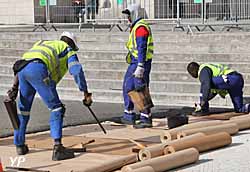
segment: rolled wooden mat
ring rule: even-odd
[[[193,148],[191,148],[189,149],[183,150],[175,153],[161,156],[151,159],[128,165],[127,165],[122,168],[122,172],[128,172],[134,169],[137,169],[146,166],[151,166],[155,171],[156,172],[164,172],[168,170],[186,165],[193,163],[197,161],[199,157],[199,153],[197,149]]]
[[[222,120],[228,120],[233,117],[238,116],[245,115],[245,113],[228,112],[226,113],[218,114],[214,114],[206,116],[202,116],[201,118],[203,119],[207,119]]]
[[[165,143],[162,143],[164,144],[159,144],[150,146],[140,150],[139,153],[139,160],[143,161],[146,160],[159,156],[163,155],[164,153],[163,151],[166,146],[169,144]]]
[[[155,172],[153,168],[150,166],[146,166],[136,169],[132,170],[131,172]]]
[[[160,135],[160,139],[162,143],[166,143],[172,140],[177,139],[177,134],[178,132],[184,130],[180,127],[172,129],[171,129],[167,131],[162,131],[164,132]]]
[[[160,139],[162,143],[166,143],[172,140],[177,139],[177,133],[183,130],[204,127],[219,125],[223,122],[219,121],[200,121],[202,122],[198,122],[184,125],[183,126],[168,130],[169,131],[165,131],[161,134]]]
[[[246,115],[237,116],[230,118],[230,120],[233,119],[239,119],[246,118],[250,117],[250,114],[246,114]]]
[[[138,161],[137,155],[135,154],[131,155],[130,155],[118,158],[114,160],[106,161],[108,162],[101,163],[98,165],[94,167],[90,167],[88,168],[84,167],[83,170],[73,171],[76,172],[110,172],[120,168],[128,164],[130,164],[134,163]]]
[[[211,126],[218,125],[222,123],[222,121],[218,120],[213,120],[209,121],[204,121],[196,122],[184,125],[183,128],[188,129],[198,128],[202,127],[206,127]]]
[[[159,156],[164,155],[164,150],[168,145],[173,144],[180,141],[186,141],[195,139],[199,139],[206,135],[203,133],[195,133],[197,134],[190,135],[186,137],[180,138],[182,139],[170,141],[166,143],[150,146],[140,150],[139,153],[139,160],[143,161]]]
[[[230,120],[222,122],[225,124],[232,123],[236,123],[239,129],[240,130],[249,129],[250,127],[250,116],[243,118],[237,118],[239,119],[235,118],[233,119],[231,118]]]
[[[191,135],[195,133],[201,132],[207,135],[215,134],[219,132],[226,132],[230,134],[231,135],[235,134],[237,133],[239,129],[237,125],[238,124],[232,123],[228,124],[224,124],[213,126],[201,128],[197,128],[193,129],[185,130],[182,131],[177,134],[177,138],[181,138],[186,136]]]
[[[174,153],[178,151],[193,147],[197,149],[200,152],[202,152],[218,148],[226,146],[232,143],[232,139],[230,135],[228,133],[224,132],[220,132],[220,133],[209,135],[203,137],[199,139],[196,138],[192,140],[182,141],[181,141],[171,144],[164,149],[164,155]]]

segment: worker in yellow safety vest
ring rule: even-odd
[[[134,103],[129,96],[128,93],[133,90],[139,90],[149,86],[149,81],[151,66],[154,50],[153,38],[151,29],[149,25],[142,17],[139,10],[139,5],[135,4],[131,4],[124,10],[122,12],[128,19],[131,24],[131,28],[129,38],[126,46],[128,50],[128,54],[126,58],[126,61],[129,65],[126,73],[124,77],[123,87],[124,107],[124,112],[120,122],[127,124],[134,125],[134,128],[141,128],[152,127],[152,122],[151,107],[148,107],[141,111],[140,112],[140,116],[138,116],[139,121],[136,123],[137,118],[136,114],[134,110]]]
[[[233,104],[235,112],[240,112],[249,113],[249,104],[243,104],[243,94],[244,80],[241,74],[238,72],[229,68],[227,65],[214,63],[207,63],[199,65],[197,62],[192,62],[187,65],[187,70],[192,77],[198,78],[201,83],[200,92],[200,103],[196,104],[196,108],[193,114],[198,116],[203,115],[209,115],[209,105],[208,101],[212,99],[217,95],[223,98],[228,94],[229,94]]]
[[[25,134],[27,125],[30,118],[30,113],[33,100],[36,93],[38,93],[50,111],[50,133],[55,143],[52,158],[54,160],[60,160],[72,158],[74,157],[74,152],[66,148],[62,145],[62,135],[63,119],[65,111],[65,107],[59,98],[56,88],[56,86],[64,76],[68,70],[73,77],[84,97],[84,101],[86,105],[90,106],[92,102],[91,93],[88,92],[87,85],[82,67],[78,59],[76,52],[78,48],[75,35],[70,32],[63,32],[60,37],[60,40],[41,40],[36,42],[31,49],[24,53],[22,59],[17,61],[14,66],[14,72],[16,77],[18,77],[20,93],[20,98],[18,104],[19,111],[18,116],[20,124],[18,129],[14,129],[14,142],[18,155],[24,155],[28,153],[29,149],[25,142]],[[8,91],[9,98],[16,99],[17,96],[18,84],[14,84],[17,85]]]

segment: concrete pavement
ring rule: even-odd
[[[171,172],[250,172],[250,130],[245,130],[232,137],[233,141],[230,146],[201,154],[198,162],[194,164],[173,170]],[[89,153],[78,154],[74,159],[56,162],[51,161],[51,150],[41,149],[36,149],[32,148],[30,153],[25,156],[21,156],[26,161],[20,163],[20,166],[25,167],[29,167],[57,172],[67,172],[67,171],[84,169],[88,167],[95,167],[108,160],[111,160],[121,156],[119,155],[111,155],[106,147],[108,145],[100,145],[95,148],[89,146],[89,150],[100,149],[102,153]],[[123,137],[125,140],[128,136],[134,139],[142,137],[148,138],[157,135],[156,130],[145,130],[143,136],[140,134],[142,131],[122,126],[110,126],[106,123],[104,127],[108,129],[108,135],[103,135],[96,125],[84,125],[75,127],[71,127],[64,130],[64,134],[69,135],[75,135],[80,136],[101,138],[116,137]],[[0,157],[4,166],[11,166],[11,158],[16,158],[15,149],[11,143],[12,138],[7,138],[7,142],[5,138],[0,140]],[[33,134],[26,140],[31,141],[33,137],[39,137],[39,135],[47,134],[49,132],[44,132],[42,133]],[[33,138],[33,141],[41,142],[41,140]],[[46,139],[50,140],[48,134]]]

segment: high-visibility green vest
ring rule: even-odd
[[[146,23],[143,19],[141,20],[135,24],[130,33],[129,39],[126,45],[127,48],[129,52],[129,56],[128,55],[126,60],[130,65],[131,61],[131,57],[130,55],[132,55],[136,58],[138,58],[138,53],[136,39],[136,31],[138,27],[142,26],[146,27],[149,32],[148,40],[147,42],[147,46],[146,59],[145,59],[146,61],[150,59],[152,59],[154,51],[154,46],[152,34],[151,30],[147,22]]]
[[[211,77],[216,77],[229,74],[230,73],[235,71],[231,69],[226,65],[220,64],[213,63],[215,64],[204,64],[200,65],[198,73],[198,76],[200,76],[200,74],[201,70],[205,67],[209,67],[212,71],[213,76]],[[211,92],[214,93],[221,95],[223,97],[224,97],[228,94],[227,90],[211,89]]]
[[[37,42],[36,42],[33,46],[28,52],[24,53],[22,58],[26,60],[39,59],[40,59],[44,62],[47,67],[49,74],[53,80],[57,83],[61,80],[66,73],[68,69],[67,62],[68,58],[73,55],[77,53],[76,52],[72,50],[67,53],[63,54],[64,55],[63,57],[59,57],[59,55],[63,52],[68,48],[69,48],[69,45],[63,41],[58,40],[52,41],[46,41],[42,40]]]

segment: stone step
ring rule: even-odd
[[[193,82],[188,82],[168,81],[151,81],[150,84],[150,90],[153,92],[180,93],[195,93],[199,92],[200,88],[200,83],[197,82],[199,81]],[[93,79],[89,78],[91,79],[87,79],[87,81],[89,89],[110,90],[116,90],[121,91],[123,82],[122,80],[111,80],[97,79]],[[59,83],[58,87],[68,88],[77,88],[77,86],[74,81],[72,77],[66,77]],[[10,86],[13,82],[13,75],[8,75],[0,74],[0,80],[5,84],[10,84]],[[250,91],[250,84],[245,84],[244,91],[244,92],[249,93]]]
[[[192,82],[197,81],[189,75],[185,70],[185,68],[182,69],[184,70],[178,70],[180,71],[175,70],[171,71],[172,70],[158,70],[157,65],[154,69],[154,65],[151,73],[151,80],[154,81],[173,81],[188,82]],[[96,79],[119,80],[123,80],[124,75],[125,73],[125,69],[123,70],[119,69],[113,70],[115,69],[96,69],[84,67],[84,73],[85,71],[86,78]],[[11,65],[0,65],[0,73],[3,74],[13,74],[12,67]],[[237,70],[242,73],[246,83],[250,82],[249,77],[250,79],[250,74],[248,72],[246,73],[240,71],[244,69],[242,69]],[[247,65],[246,66],[245,70],[247,70]]]
[[[126,70],[128,65],[124,60],[93,60],[83,59],[81,61],[84,67],[84,69],[98,69],[102,70],[103,69],[122,70]],[[171,62],[165,61],[158,61],[154,60],[152,64],[152,70],[163,71],[186,71],[186,67],[189,62],[182,61],[176,62],[178,61],[169,61]],[[239,69],[240,72],[248,72],[250,67],[250,62],[232,63],[234,62],[228,63],[229,62],[224,62],[224,64],[228,64],[231,68],[235,69]],[[1,58],[1,55],[0,58],[0,63],[3,64],[7,65],[11,65],[13,64],[15,60],[20,59],[18,58]]]
[[[198,102],[199,100],[199,94],[197,93],[179,93],[155,92],[151,92],[151,94],[153,101],[155,105],[165,105],[186,106],[193,106],[194,102]],[[122,92],[117,90],[104,90],[92,89],[90,90],[93,94],[93,100],[97,102],[122,103],[123,101]],[[57,87],[58,94],[59,94],[61,99],[64,100],[82,100],[82,94],[79,94],[79,90],[76,88],[69,88]],[[218,96],[216,96],[213,100],[209,101],[211,106],[222,107],[232,107],[232,104],[229,96],[226,96],[226,99],[223,99]],[[10,85],[4,84],[0,84],[1,89],[0,92],[1,95],[6,95],[7,90],[9,89]]]
[[[152,69],[150,89],[155,104],[164,105],[191,105],[199,100],[199,82],[187,74],[186,70],[186,66],[190,61],[207,62],[215,62],[227,64],[243,74],[245,81],[245,87],[244,92],[246,97],[250,91],[250,65],[249,61],[250,59],[248,46],[250,42],[250,34],[243,32],[206,34],[202,33],[191,35],[181,32],[161,32],[152,30],[155,42],[155,52]],[[125,62],[125,57],[127,53],[125,46],[129,33],[123,33],[117,32],[113,33],[85,31],[81,33],[76,33],[80,47],[78,54],[81,63],[83,64],[90,91],[92,91],[94,100],[102,102],[123,102],[121,87],[124,75],[127,65]],[[33,45],[35,41],[40,39],[47,40],[58,39],[61,32],[30,32],[8,33],[1,32],[0,37],[0,49],[1,53],[0,60],[0,77],[1,81],[0,86],[0,94],[5,95],[7,90],[12,82],[13,73],[11,68],[14,61],[18,59],[26,51]],[[62,99],[73,100],[82,100],[82,95],[79,91],[71,76],[67,74],[58,87],[58,91]],[[211,101],[212,106],[232,107],[230,99],[228,95],[225,100],[218,97]]]
[[[159,43],[155,43],[155,52],[158,53],[174,52],[185,53],[239,53],[246,53],[250,52],[248,48],[248,44],[247,44],[240,42],[227,44],[217,43],[191,43],[193,44],[185,43],[165,43],[161,42]],[[126,51],[126,48],[124,43],[108,43],[104,44],[101,42],[96,42],[92,43],[88,42],[81,42],[78,47],[82,50],[88,50],[95,51],[93,50],[101,51],[99,50],[113,51],[111,50],[120,51]],[[33,42],[28,42],[8,41],[4,40],[0,42],[0,48],[15,48],[17,47],[27,49],[32,47],[33,46]]]
[[[112,60],[82,60],[83,68],[87,75],[90,75],[91,78],[104,79],[100,77],[103,77],[107,79],[122,79],[126,70],[128,65],[124,62],[119,60],[114,61]],[[187,80],[192,80],[190,76],[188,74],[186,70],[186,65],[187,67],[188,62],[175,62],[153,61],[151,72],[151,78],[159,78],[159,81],[165,81],[167,77],[163,77],[165,76],[169,77],[171,75],[170,74],[174,76],[180,76],[180,78],[176,78],[173,80],[177,80],[180,79],[180,81]],[[248,78],[248,73],[250,68],[250,64],[246,64],[243,62],[239,62],[241,63],[233,63],[235,64],[230,63],[228,64],[232,69],[236,69],[241,73]],[[0,73],[7,74],[11,74],[13,73],[12,68],[14,61],[5,62],[6,63],[1,62],[0,67]],[[106,75],[112,78],[106,78],[106,76],[104,75]],[[9,61],[12,58],[8,58]],[[173,79],[173,77],[170,77],[170,79]],[[228,63],[223,63],[226,64]],[[161,76],[158,75],[163,75]]]
[[[150,89],[154,92],[184,92],[188,93],[197,92],[199,91],[199,83],[197,82],[180,82],[168,81],[164,82],[160,81],[151,81],[150,85]],[[120,91],[122,90],[122,86],[123,82],[122,80],[116,80],[94,79],[89,78],[87,81],[89,89],[117,90]],[[58,86],[60,87],[69,88],[78,88],[75,82],[74,81],[73,77],[67,76],[60,82]],[[0,74],[0,79],[3,83],[8,84],[12,84],[13,82],[13,75],[10,75]]]
[[[239,33],[241,32],[235,33],[212,33],[214,34],[207,33],[203,33],[191,35],[181,32],[160,32],[152,30],[155,43],[156,42],[165,42],[188,43],[203,43],[205,39],[206,42],[215,43],[232,43],[239,42],[250,43],[250,33]],[[126,42],[128,39],[129,33],[127,32],[105,33],[95,32],[84,32],[80,33],[76,33],[77,38],[79,42]],[[46,33],[42,32],[21,32],[9,34],[10,33],[4,33],[0,35],[0,39],[3,40],[29,41],[46,40],[59,39],[61,32],[55,32],[51,33],[47,32]]]
[[[97,60],[83,60],[81,61],[84,67],[84,68],[89,69],[100,69],[100,70],[104,69],[121,70],[126,70],[128,65],[122,60]],[[181,61],[177,62],[178,61],[169,61],[171,62],[165,61],[156,61],[156,59],[155,59],[152,64],[152,71],[166,71],[164,72],[171,71],[181,71],[185,72],[186,70],[186,68],[189,62],[185,61]],[[226,64],[233,69],[237,69],[240,72],[245,73],[249,72],[250,66],[250,62],[225,62],[222,64]],[[217,63],[221,63],[223,62],[219,62]]]
[[[188,62],[192,61],[205,62],[214,62],[231,63],[235,63],[235,62],[237,58],[237,62],[249,62],[250,58],[249,53],[182,53],[176,52],[178,53],[171,53],[167,52],[165,53],[155,53],[154,56],[153,61],[165,61],[169,62],[174,61]],[[78,58],[82,61],[87,59],[88,60],[120,60],[124,62],[125,62],[125,58],[127,54],[127,52],[126,51],[122,52],[118,51],[81,51],[81,50],[77,52]],[[1,53],[0,58],[0,62],[1,64],[5,64],[5,62],[10,62],[20,58],[24,52],[28,50],[28,49],[3,48],[2,48],[0,48]]]

